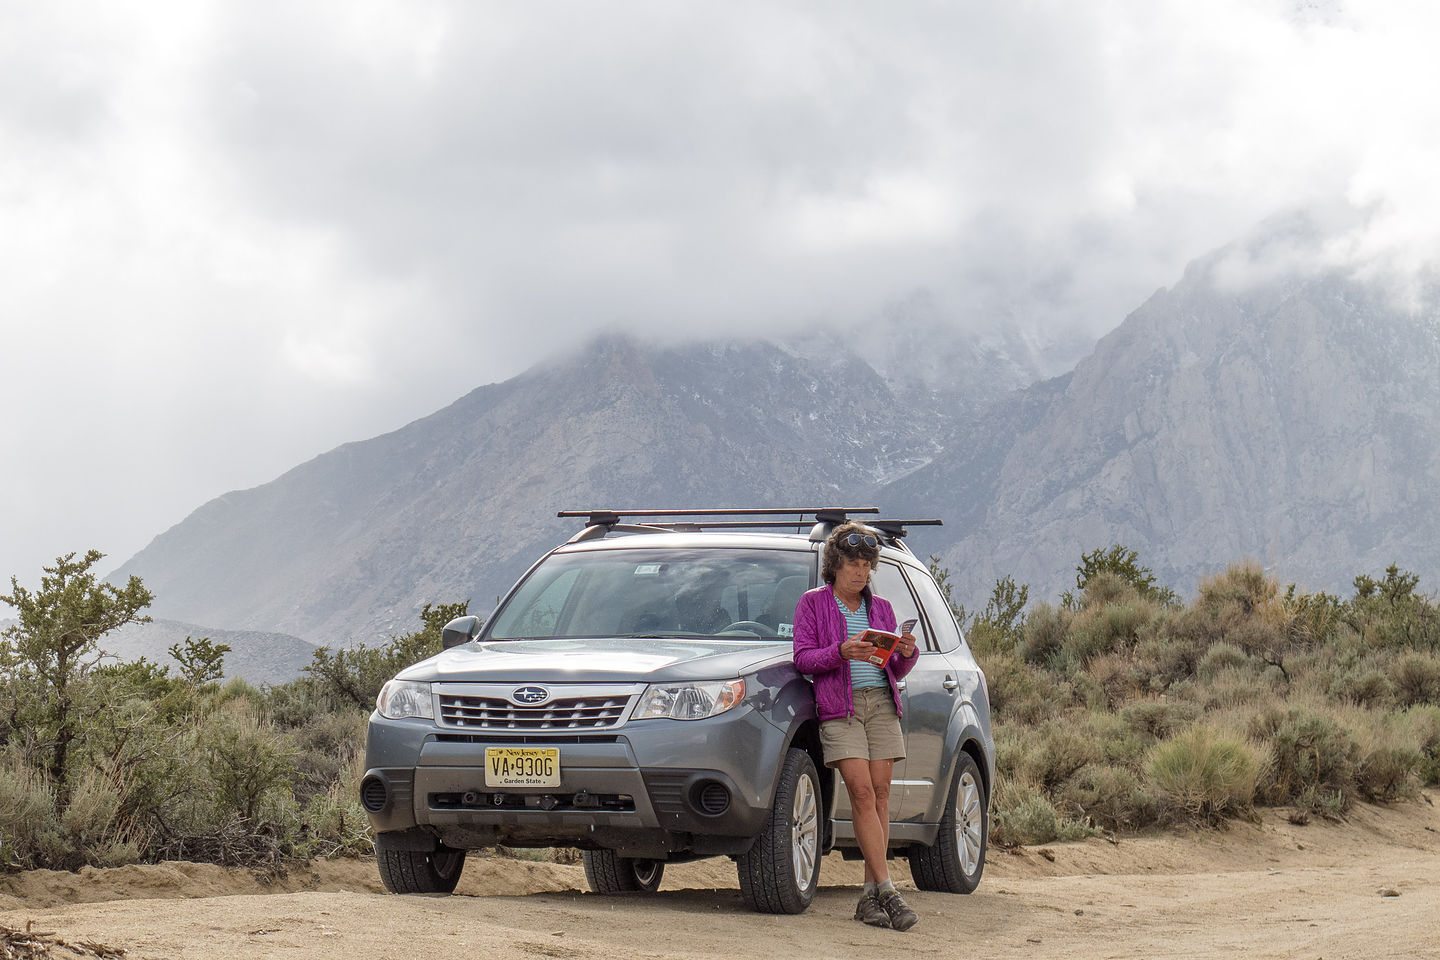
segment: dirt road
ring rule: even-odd
[[[1014,853],[993,852],[980,891],[969,897],[910,892],[921,923],[904,935],[851,921],[859,865],[827,861],[817,902],[801,917],[761,917],[743,908],[729,860],[670,867],[659,895],[647,898],[604,898],[586,894],[580,867],[489,858],[470,860],[457,897],[395,897],[380,892],[371,862],[319,863],[266,882],[246,873],[180,863],[73,874],[32,873],[0,878],[0,923],[22,928],[28,920],[71,941],[94,940],[149,960],[283,957],[364,960],[417,957],[580,958],[891,957],[1155,958],[1159,957],[1440,958],[1440,809],[1430,800],[1385,808],[1359,807],[1345,824],[1294,825],[1273,814],[1260,823],[1192,836],[1066,844]]]

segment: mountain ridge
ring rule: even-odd
[[[1234,246],[1192,263],[1176,284],[1151,295],[1069,372],[1046,379],[1032,357],[1007,355],[1003,338],[952,333],[920,306],[891,319],[894,341],[888,354],[860,335],[821,332],[792,342],[711,340],[661,347],[612,333],[499,384],[485,385],[397,431],[338,447],[257,488],[216,497],[127,561],[113,576],[141,575],[156,595],[157,616],[288,634],[326,645],[371,641],[409,629],[421,603],[467,599],[479,613],[536,559],[575,529],[554,517],[558,508],[874,501],[891,513],[942,516],[947,525],[916,539],[950,568],[958,597],[973,609],[1001,575],[1029,583],[1037,600],[1071,587],[1080,553],[1119,542],[1136,551],[1163,581],[1184,592],[1230,563],[1252,557],[1310,588],[1342,590],[1354,575],[1400,561],[1433,585],[1440,562],[1440,326],[1433,311],[1398,308],[1380,285],[1320,269],[1235,283]]]

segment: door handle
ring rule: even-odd
[[[904,678],[896,682],[897,689],[902,692],[907,689],[907,682]]]
[[[957,689],[959,685],[957,680],[947,676],[943,682],[942,685],[945,690],[953,692]]]

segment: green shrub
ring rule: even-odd
[[[1128,604],[1133,603],[1140,598],[1140,594],[1134,586],[1118,573],[1108,570],[1102,570],[1097,572],[1086,581],[1079,596],[1078,605],[1081,610],[1121,603]]]
[[[1196,673],[1199,678],[1208,683],[1213,683],[1221,672],[1226,671],[1242,673],[1250,669],[1254,662],[1249,654],[1233,643],[1221,642],[1212,645],[1196,663]]]
[[[23,869],[44,868],[74,870],[86,865],[103,867],[124,865],[138,859],[138,848],[123,833],[118,799],[103,778],[92,771],[73,784],[72,800],[57,816],[53,789],[27,766],[0,766],[0,868]]]
[[[1251,733],[1269,746],[1269,759],[1259,792],[1265,801],[1276,805],[1290,803],[1304,807],[1315,798],[1337,797],[1342,813],[1353,800],[1357,792],[1355,780],[1359,758],[1359,746],[1349,731],[1328,716],[1298,707],[1293,707],[1284,712],[1268,711],[1258,718]]]
[[[1126,600],[1119,599],[1096,606],[1086,606],[1074,620],[1064,648],[1074,659],[1087,666],[1098,656],[1118,651],[1126,651],[1135,647],[1141,632],[1149,623],[1154,609],[1151,604],[1138,598]]]
[[[1361,706],[1370,706],[1388,703],[1394,695],[1394,687],[1385,673],[1372,666],[1358,665],[1333,676],[1329,692],[1331,697]]]
[[[1140,564],[1137,552],[1116,543],[1107,550],[1100,548],[1082,555],[1081,563],[1077,567],[1076,588],[1083,592],[1088,591],[1097,578],[1108,576],[1117,579],[1134,590],[1140,597],[1168,606],[1178,603],[1178,597],[1171,588],[1158,584],[1150,569]],[[1077,603],[1073,594],[1067,592],[1063,598],[1068,607]]]
[[[1279,604],[1285,631],[1291,643],[1304,647],[1313,647],[1328,641],[1333,637],[1341,621],[1343,603],[1339,598],[1323,592],[1308,594],[1299,591],[1296,585],[1291,583]]]
[[[1403,707],[1427,704],[1440,705],[1440,662],[1431,656],[1423,654],[1409,654],[1402,657],[1393,667],[1390,679],[1396,700]]]
[[[1009,767],[1022,780],[1035,783],[1047,789],[1058,787],[1086,765],[1102,761],[1104,757],[1103,743],[1072,719],[1050,721],[1011,742],[1015,747]]]
[[[1159,808],[1158,800],[1146,787],[1135,772],[1127,767],[1108,764],[1090,764],[1078,771],[1060,790],[1059,809],[1077,821],[1087,821],[1094,826],[1110,831],[1127,831],[1146,827],[1156,822]]]
[[[1162,807],[1175,819],[1200,824],[1214,824],[1225,818],[1248,814],[1254,802],[1261,761],[1257,751],[1243,740],[1202,725],[1195,725],[1156,745],[1149,754],[1146,771]]]
[[[1161,690],[1196,677],[1199,663],[1213,645],[1221,639],[1209,617],[1192,607],[1182,610],[1167,610],[1152,621],[1147,635],[1137,645],[1136,655],[1154,664],[1155,677]]]
[[[54,842],[50,838],[58,834],[58,826],[55,822],[53,793],[27,764],[0,766],[0,868],[29,869],[42,864],[40,849]]]
[[[1069,684],[1042,670],[1028,664],[1013,653],[996,652],[981,661],[986,677],[992,714],[997,723],[1036,724],[1056,715],[1068,705],[1072,698],[1072,691]]]
[[[1021,633],[1021,639],[1017,649],[1024,660],[1037,666],[1046,667],[1064,646],[1069,631],[1070,615],[1067,611],[1042,603],[1035,607],[1027,618]]]
[[[1265,575],[1261,567],[1252,560],[1230,565],[1223,573],[1204,578],[1200,584],[1196,607],[1217,618],[1231,611],[1246,615],[1264,611],[1275,598],[1278,589],[1275,581]]]
[[[328,791],[334,783],[342,779],[363,749],[367,720],[366,716],[357,712],[344,711],[317,715],[289,733],[296,752],[294,796],[302,805]]]
[[[1171,737],[1181,730],[1190,726],[1200,715],[1199,707],[1194,704],[1181,701],[1146,701],[1126,707],[1121,713],[1121,719],[1134,730],[1153,742]]]
[[[1357,768],[1357,785],[1359,794],[1367,800],[1374,802],[1390,801],[1413,795],[1417,773],[1422,763],[1422,752],[1413,745],[1395,742],[1385,742],[1362,751]]]
[[[1425,786],[1440,786],[1440,706],[1426,705],[1408,709],[1400,716],[1399,725],[1405,732],[1406,738],[1417,750],[1420,758],[1415,771],[1418,781]]]
[[[1082,822],[1061,817],[1040,786],[1024,779],[1004,778],[998,782],[992,802],[991,842],[1000,847],[1045,843],[1061,840],[1076,840],[1095,834],[1094,830]]]
[[[253,821],[263,812],[267,801],[278,798],[282,791],[288,794],[294,775],[295,747],[266,721],[258,717],[242,705],[222,712],[219,720],[208,725],[203,737],[203,764],[218,808],[232,812],[242,820]]]

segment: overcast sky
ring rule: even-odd
[[[64,552],[104,549],[108,571],[212,496],[262,483],[337,444],[389,431],[605,327],[648,333],[755,331],[862,320],[922,288],[958,326],[1003,315],[1036,328],[1102,334],[1193,259],[1278,212],[1313,207],[1331,212],[1330,254],[1365,270],[1419,270],[1440,250],[1440,6],[1427,0],[1342,3],[1302,0],[1033,0],[1029,2],[442,2],[438,0],[148,0],[0,1],[0,582],[38,583],[41,564]]]

